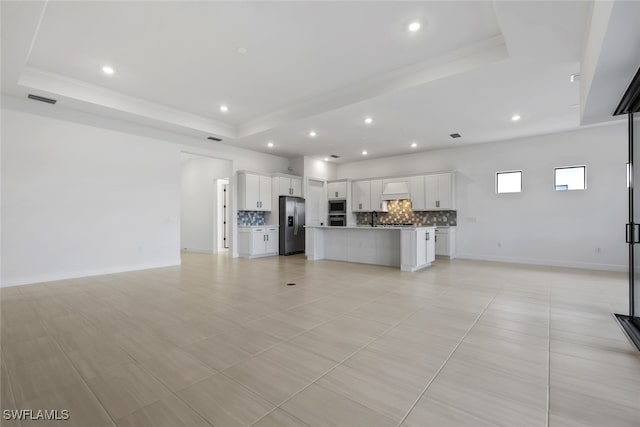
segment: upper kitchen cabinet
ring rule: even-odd
[[[257,211],[271,211],[272,183],[271,177],[252,173],[242,172],[238,174],[238,210]]]
[[[352,212],[364,212],[371,211],[371,181],[367,180],[363,181],[352,181]]]
[[[383,180],[377,179],[379,180],[370,180],[370,205],[372,211],[387,212],[387,203],[382,200],[383,186]]]
[[[411,198],[411,206],[412,210],[417,211],[426,210],[425,197],[425,176],[415,176],[409,178],[409,191]]]
[[[347,181],[346,180],[342,181],[329,182],[327,185],[327,194],[329,200],[342,199],[347,200]]]
[[[278,189],[278,196],[291,196],[302,197],[302,178],[298,177],[281,176],[277,176],[273,178],[274,184],[274,188]]]
[[[454,173],[443,173],[441,174],[426,175],[424,178],[425,196],[424,195],[425,201],[424,210],[451,210],[455,209],[455,182]],[[413,210],[419,210],[418,208],[414,207]]]
[[[386,212],[387,203],[382,201],[383,184],[383,180],[361,180],[352,182],[352,212],[368,212],[373,211],[382,212]]]

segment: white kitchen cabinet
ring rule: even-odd
[[[259,184],[260,205],[260,209],[264,211],[271,211],[272,207],[271,204],[272,192],[271,177],[265,176],[260,175]]]
[[[271,211],[271,177],[250,173],[243,172],[238,174],[238,210],[253,211]]]
[[[279,254],[279,231],[278,227],[267,227],[266,234],[266,254]]]
[[[259,227],[238,227],[238,253],[240,257],[247,258],[253,258],[278,255],[279,250],[278,231],[278,227],[272,226],[263,226]]]
[[[411,207],[413,211],[421,211],[426,209],[425,200],[425,176],[415,176],[409,178],[409,191],[411,199]]]
[[[352,212],[366,212],[371,210],[371,182],[367,180],[365,181],[356,181],[352,182]]]
[[[383,184],[383,180],[361,180],[352,182],[352,212],[369,212],[373,211],[380,212],[387,212],[387,203],[382,200]]]
[[[437,227],[435,234],[435,252],[436,256],[440,256],[444,257],[453,258],[455,257],[455,227]]]
[[[425,194],[425,210],[451,210],[455,209],[455,182],[453,173],[443,173],[441,174],[426,175],[424,178]]]
[[[329,200],[334,200],[339,199],[337,200],[347,199],[347,181],[339,181],[335,182],[329,182],[327,185],[327,195]]]
[[[372,211],[385,212],[387,211],[387,203],[382,200],[383,184],[383,180],[370,180],[370,205]]]
[[[421,228],[402,230],[401,247],[401,270],[412,272],[430,266],[435,259],[435,228],[431,227],[425,228]]]
[[[278,194],[281,196],[291,196],[302,197],[302,178],[277,176],[279,177],[274,177],[274,187],[278,189]]]

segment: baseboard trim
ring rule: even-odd
[[[484,261],[503,262],[508,263],[534,265],[541,266],[558,267],[582,269],[603,271],[622,272],[627,272],[629,267],[625,264],[618,265],[614,264],[604,264],[569,261],[561,261],[527,258],[510,257],[490,256],[467,254],[456,254],[456,258],[461,259]]]
[[[205,249],[191,248],[186,247],[181,249],[183,250],[181,251],[186,252],[197,253],[208,254],[212,254],[217,253],[212,250]]]
[[[2,280],[0,287],[6,287],[26,285],[47,282],[71,279],[118,273],[167,267],[172,267],[181,265],[181,259],[179,258],[176,260],[154,263],[141,264],[135,265],[115,267],[100,269],[60,273],[45,275],[30,276],[14,279]]]

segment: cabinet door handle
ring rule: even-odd
[[[362,207],[362,204],[359,204],[359,208],[361,211]]]
[[[338,192],[335,192],[335,196],[337,199],[338,195]]]
[[[440,206],[440,202],[438,201],[436,201],[436,207],[439,207]]]
[[[256,203],[257,206],[255,207],[259,208],[259,202],[256,202]]]
[[[427,241],[430,240],[430,235],[429,234],[431,233],[427,232],[426,235],[426,239]]]

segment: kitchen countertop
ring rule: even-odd
[[[273,225],[262,225],[244,226],[240,226],[239,224],[238,228],[256,228],[273,227],[279,227],[279,225],[275,225],[271,224]]]
[[[307,228],[333,229],[347,229],[380,230],[401,230],[405,229],[410,230],[428,228],[438,228],[435,226],[378,226],[374,227],[361,225],[354,226],[353,225],[349,226],[304,226]]]

